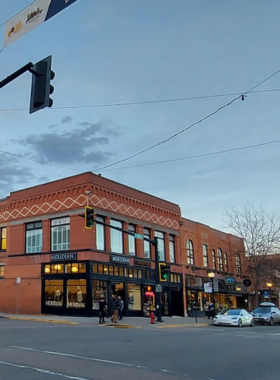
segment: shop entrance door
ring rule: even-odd
[[[113,294],[117,297],[120,296],[124,304],[123,311],[123,315],[125,316],[126,305],[125,298],[125,292],[124,283],[114,283],[116,284],[111,284],[111,294]]]
[[[169,314],[169,308],[168,304],[169,306],[168,299],[168,292],[166,291],[164,291],[161,296],[161,312],[162,316],[168,316]]]

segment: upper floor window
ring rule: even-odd
[[[151,257],[151,243],[149,241],[145,240],[144,241],[144,254],[145,258],[146,258],[150,259]],[[150,229],[146,228],[144,228],[144,237],[150,239],[151,239]]]
[[[235,257],[236,269],[237,273],[242,273],[241,266],[241,262],[239,253],[238,255],[237,253]]]
[[[135,235],[128,234],[128,243],[129,255],[135,256],[136,254],[136,248],[135,239]],[[134,233],[135,234],[136,230],[136,229],[135,225],[130,224],[129,223],[128,228],[129,231]]]
[[[187,243],[187,264],[194,265],[194,249],[193,244],[191,240],[188,240]]]
[[[96,223],[96,246],[98,250],[105,250],[105,226],[102,224]],[[99,222],[105,223],[105,221],[104,217],[98,216],[96,216],[96,221]]]
[[[216,254],[214,248],[212,251],[212,268],[215,269],[216,269]]]
[[[217,250],[217,256],[218,266],[218,270],[223,270],[223,262],[222,251],[219,247]]]
[[[175,263],[175,239],[174,235],[169,235],[169,258],[171,263]]]
[[[112,228],[110,228],[110,234],[111,248],[111,252],[119,253],[123,253],[123,236],[122,231]],[[115,220],[111,219],[110,221],[110,225],[118,228],[122,229],[122,222]]]
[[[203,247],[203,265],[204,267],[208,267],[208,249],[207,245],[203,244],[202,249]]]
[[[6,250],[6,241],[7,237],[6,235],[7,231],[6,227],[2,227],[1,229],[0,227],[0,249],[2,250]]]
[[[157,237],[158,245],[158,260],[161,261],[165,261],[165,249],[164,238],[164,234],[163,232],[155,231],[155,237]]]
[[[28,223],[26,225],[26,240],[25,238],[26,246],[26,253],[42,252],[42,224],[41,220],[36,222]]]
[[[68,250],[70,246],[70,217],[63,217],[65,218],[53,219],[51,222],[51,250],[54,251],[64,250]]]
[[[1,265],[0,263],[0,278],[3,278],[4,276],[4,265]]]
[[[224,269],[227,273],[228,271],[228,256],[226,252],[224,254]]]

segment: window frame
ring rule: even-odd
[[[0,250],[6,250],[7,238],[7,227],[1,227],[0,230],[1,235],[0,236],[1,240],[0,241]]]
[[[157,239],[158,244],[157,245],[158,257],[158,261],[160,261],[165,262],[166,258],[165,245],[165,233],[160,231],[155,230],[155,236]]]
[[[68,250],[70,249],[70,218],[71,217],[68,216],[64,217],[51,219],[51,251],[54,252]],[[58,241],[59,241],[58,237],[61,236],[66,235],[68,241],[65,241],[54,243],[54,237],[56,233],[57,242]],[[58,224],[52,224],[59,221],[63,222]],[[54,249],[54,245],[56,245],[58,249]]]
[[[208,268],[209,263],[208,260],[208,246],[206,244],[202,244],[203,261],[203,266],[206,268]]]
[[[111,227],[111,226],[123,229],[123,222],[115,219],[110,219],[110,252],[122,254],[124,253],[123,248],[124,250],[123,237],[123,232],[117,229]]]
[[[176,262],[175,245],[175,235],[169,234],[169,259],[170,263],[174,263]]]
[[[96,247],[99,251],[100,250],[104,251],[106,247],[105,245],[106,237],[106,232],[105,225],[97,223],[97,221],[99,221],[103,223],[105,223],[105,217],[98,215],[96,217]]]
[[[42,221],[34,221],[25,224],[25,253],[30,254],[35,253],[42,252],[43,240],[43,226]],[[39,244],[32,244],[28,245],[28,240],[37,240],[35,239],[39,238]],[[36,234],[36,231],[40,231],[40,234]],[[35,232],[30,234],[29,233],[29,232]]]
[[[136,240],[135,235],[134,235],[128,234],[128,254],[131,256],[136,256]],[[135,234],[136,232],[136,225],[132,224],[128,224],[128,231],[133,232]]]
[[[216,270],[217,268],[216,256],[216,252],[215,249],[212,249],[212,268]]]
[[[187,244],[187,264],[192,265],[194,265],[195,261],[194,254],[194,245],[191,239],[188,239]]]
[[[239,254],[235,254],[235,263],[236,271],[239,275],[240,274],[242,273],[241,262],[241,258]]]
[[[218,248],[217,251],[217,259],[218,269],[219,271],[223,271],[224,268],[223,263],[223,254],[221,248]]]
[[[151,257],[151,245],[150,241],[148,241],[144,239],[144,255],[146,259],[150,259]],[[148,228],[144,228],[143,234],[145,238],[151,239],[151,230]]]

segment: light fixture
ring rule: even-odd
[[[73,273],[77,273],[78,271],[78,267],[76,266],[72,266],[72,269],[71,269]]]
[[[61,265],[59,264],[57,264],[54,266],[55,270],[61,270]]]
[[[241,287],[240,286],[236,286],[236,291],[240,292],[241,291]]]
[[[273,285],[271,281],[268,281],[266,284],[268,288],[271,288]]]
[[[215,273],[211,271],[211,272],[208,273],[208,277],[210,278],[214,278],[215,277]]]
[[[47,266],[45,268],[45,273],[50,273],[50,268],[51,267]]]

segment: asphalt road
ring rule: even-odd
[[[145,328],[117,328],[97,325],[90,323],[79,325],[69,325],[41,322],[0,319],[0,379],[7,380],[17,379],[26,380],[53,380],[57,379],[102,380],[113,378],[140,380],[144,379],[163,380],[181,379],[190,380],[278,380],[280,369],[279,351],[280,343],[280,326],[261,326],[241,328],[207,326],[208,327],[164,327],[155,329]]]

